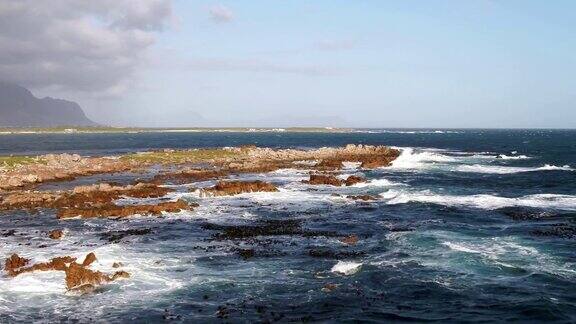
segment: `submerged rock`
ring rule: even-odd
[[[318,231],[302,229],[300,220],[272,220],[262,221],[254,225],[223,225],[208,223],[201,226],[205,229],[219,231],[220,233],[216,234],[214,238],[221,239],[242,239],[251,238],[259,236],[278,236],[285,235],[292,236],[296,235],[308,237],[323,236],[330,237],[337,236],[337,233],[328,231]]]
[[[260,192],[277,192],[278,190],[274,185],[269,183],[257,180],[258,181],[220,181],[213,187],[201,190],[203,195],[212,196],[220,196],[235,195],[243,193]]]
[[[152,233],[152,229],[148,228],[141,228],[139,229],[133,229],[114,231],[106,232],[101,234],[100,237],[107,240],[112,243],[119,243],[120,241],[126,237],[131,236],[137,236],[146,235]]]
[[[345,244],[350,245],[355,245],[359,240],[357,236],[355,235],[350,235],[343,238],[339,239],[339,241]]]
[[[377,200],[377,197],[370,195],[354,195],[350,196],[348,196],[346,197],[353,200],[370,201]]]
[[[56,229],[58,230],[53,230],[49,232],[49,237],[50,239],[57,240],[61,239],[64,235],[64,231],[62,230]]]

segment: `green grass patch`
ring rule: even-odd
[[[0,168],[2,168],[10,170],[22,165],[32,164],[39,163],[44,163],[46,162],[37,157],[23,156],[0,156]]]
[[[237,156],[241,153],[235,151],[220,149],[200,149],[196,150],[174,151],[162,151],[144,152],[128,154],[121,157],[122,160],[129,161],[134,161],[143,163],[158,164],[171,164],[192,163],[196,163],[218,159],[228,158]]]

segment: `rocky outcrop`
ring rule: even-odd
[[[30,260],[25,258],[23,258],[16,254],[14,254],[7,258],[5,262],[4,269],[7,273],[9,275],[14,277],[14,273],[16,273],[18,269],[23,267],[27,265],[28,264]]]
[[[307,151],[291,149],[275,150],[268,148],[259,148],[253,149],[247,152],[248,160],[287,161],[314,160],[322,160],[317,166],[321,168],[331,168],[335,169],[341,167],[342,162],[361,162],[363,168],[372,168],[386,166],[400,155],[400,151],[384,146],[358,145],[351,144],[341,148],[323,148]]]
[[[50,239],[57,240],[61,239],[64,235],[64,234],[63,230],[60,230],[56,229],[58,230],[53,230],[48,233]]]
[[[333,175],[323,174],[310,174],[309,180],[305,180],[304,183],[315,185],[323,185],[340,186],[344,185],[349,186],[359,183],[366,181],[361,177],[353,175],[344,180],[340,179]]]
[[[345,182],[333,175],[315,174],[311,174],[309,180],[305,181],[304,182],[311,185],[323,185],[340,186]]]
[[[107,218],[111,217],[120,218],[136,215],[160,215],[165,212],[174,213],[186,210],[191,210],[199,205],[195,204],[190,204],[183,200],[178,200],[171,202],[163,202],[156,204],[132,205],[124,205],[120,206],[112,203],[97,207],[85,208],[64,208],[59,210],[57,214],[57,218],[62,219],[78,217],[85,218]]]
[[[76,154],[48,154],[36,158],[37,162],[23,165],[13,169],[0,172],[0,190],[6,190],[49,181],[65,180],[69,180],[76,177],[102,173],[109,173],[129,170],[138,166],[135,163],[118,159],[105,157],[101,158],[83,157]]]
[[[355,245],[359,240],[357,236],[355,235],[351,235],[344,237],[338,240],[341,242],[348,245]]]
[[[365,180],[363,177],[357,176],[352,175],[347,178],[344,183],[345,183],[346,186],[351,186],[360,183],[365,182]]]
[[[56,257],[47,262],[37,263],[29,267],[25,267],[30,260],[22,258],[15,254],[6,260],[5,265],[5,271],[10,277],[15,277],[23,273],[29,273],[37,271],[65,271],[65,281],[67,290],[71,291],[88,292],[93,290],[96,286],[122,278],[130,278],[129,273],[122,271],[118,271],[111,275],[106,274],[101,272],[87,269],[97,259],[95,253],[89,253],[81,264],[76,262],[76,258],[68,256],[60,257]]]
[[[243,193],[260,192],[275,192],[279,190],[272,184],[266,182],[260,181],[220,181],[214,186],[210,188],[204,189],[201,192],[202,195],[209,196],[226,196],[235,195]]]
[[[9,267],[4,267],[8,275],[14,277],[19,275],[23,273],[38,271],[62,271],[66,268],[66,264],[73,262],[77,259],[66,255],[65,257],[58,257],[54,258],[47,262],[37,263],[31,266],[26,267],[22,266],[9,270]],[[13,254],[9,259],[22,259],[17,254]],[[25,265],[28,263],[27,261]]]
[[[68,192],[44,192],[24,191],[12,193],[5,196],[0,202],[0,210],[8,210],[19,209],[34,210],[40,208],[50,208],[62,210],[71,209],[97,209],[112,205],[112,202],[122,197],[143,198],[156,198],[164,196],[173,190],[153,184],[139,183],[135,185],[123,186],[115,186],[108,184],[100,184],[88,186],[79,186]]]
[[[154,177],[152,181],[154,183],[161,183],[170,182],[176,184],[182,184],[201,181],[211,180],[216,179],[227,176],[229,172],[221,170],[202,170],[194,169],[192,170],[186,170],[177,172],[173,172],[160,174]]]
[[[368,201],[372,201],[377,199],[377,197],[370,195],[355,195],[357,196],[351,195],[353,196],[348,196],[346,197],[353,200]]]

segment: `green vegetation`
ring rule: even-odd
[[[164,151],[144,152],[127,154],[122,156],[121,159],[127,161],[134,161],[142,163],[161,164],[165,164],[196,163],[216,159],[226,158],[236,156],[241,153],[234,151],[223,149],[199,149],[197,150],[173,151]]]
[[[0,168],[8,169],[10,170],[22,165],[37,163],[45,163],[43,160],[37,157],[21,156],[0,156]]]

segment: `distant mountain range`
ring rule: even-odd
[[[98,126],[98,124],[89,119],[79,105],[75,102],[47,97],[41,99],[36,97],[26,88],[16,85],[8,83],[0,82],[0,127],[46,127],[69,126]]]

